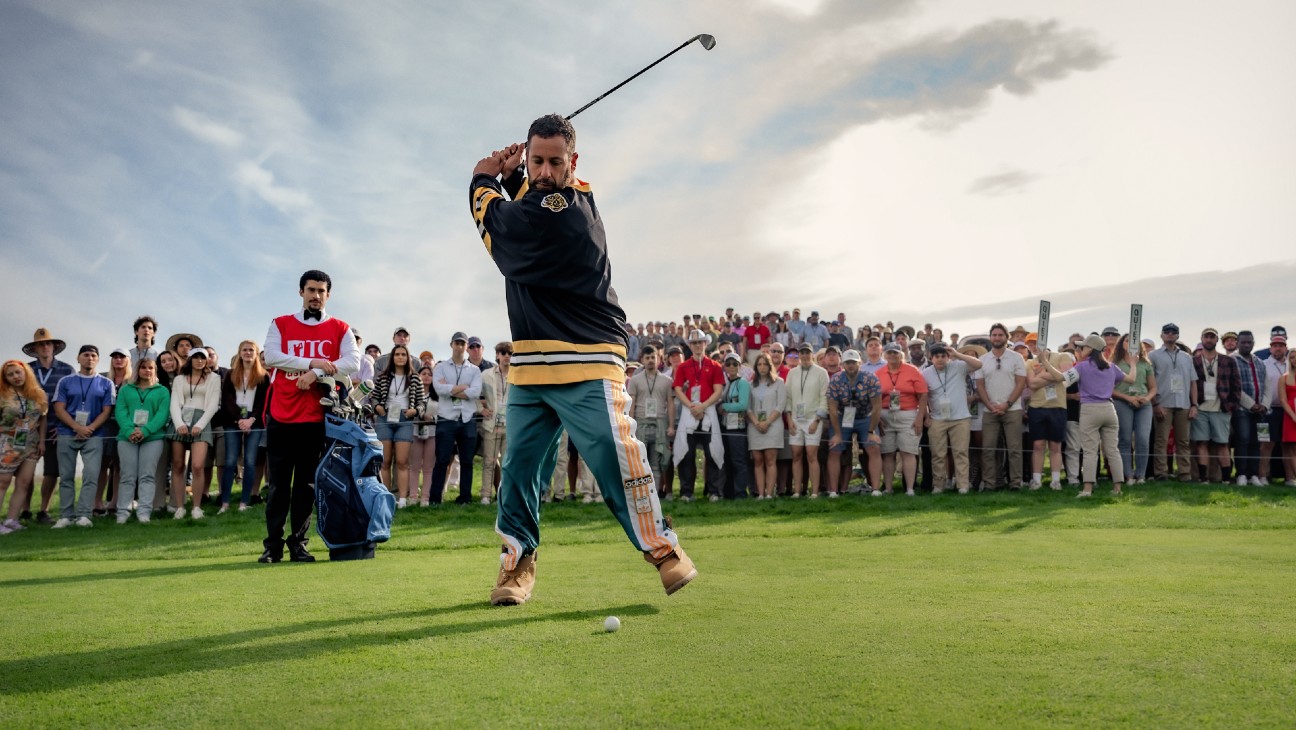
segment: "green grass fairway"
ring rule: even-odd
[[[393,539],[372,562],[257,565],[262,511],[190,521],[52,530],[37,527],[0,539],[0,727],[707,727],[1291,727],[1296,706],[1296,491],[1152,484],[1120,498],[1075,499],[1073,492],[666,505],[701,577],[671,598],[601,505],[547,505],[535,596],[523,607],[492,608],[485,601],[498,566],[492,509],[480,505],[399,511]],[[607,614],[622,618],[619,633],[601,631]]]

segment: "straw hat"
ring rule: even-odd
[[[42,327],[36,330],[33,336],[33,341],[23,346],[22,352],[31,357],[36,357],[35,346],[45,342],[51,342],[54,346],[54,355],[56,356],[66,349],[66,343],[62,340],[54,338],[50,331],[46,328]]]
[[[987,352],[986,348],[979,345],[971,344],[973,345],[964,345],[957,348],[961,354],[968,355],[979,358],[985,355]]]
[[[194,348],[201,348],[205,346],[199,336],[189,333],[177,333],[169,337],[166,344],[166,350],[175,352],[178,341],[182,339],[188,339],[192,344]]]

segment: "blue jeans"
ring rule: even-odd
[[[1239,475],[1247,477],[1257,477],[1259,472],[1259,445],[1257,427],[1259,423],[1268,421],[1268,414],[1254,414],[1244,408],[1239,404],[1235,409],[1233,415],[1233,434],[1235,438],[1235,461]]]
[[[1147,478],[1149,464],[1150,440],[1154,407],[1149,403],[1137,408],[1122,400],[1113,399],[1119,421],[1119,449],[1124,469],[1125,478],[1129,480]]]
[[[248,432],[244,432],[235,427],[224,429],[225,447],[225,462],[220,487],[219,504],[226,505],[230,503],[233,481],[241,450],[244,458],[241,503],[247,505],[252,495],[252,485],[256,478],[256,463],[259,449],[265,438],[265,430],[254,429]]]
[[[441,503],[449,466],[457,453],[460,466],[460,494],[456,501],[462,503],[471,502],[471,494],[478,427],[476,420],[463,421],[456,419],[439,419],[436,424],[436,462],[433,473],[431,502]]]

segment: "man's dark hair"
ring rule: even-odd
[[[1243,330],[1237,333],[1239,339],[1243,336],[1250,336],[1254,338],[1253,332],[1249,330]]]
[[[495,345],[495,351],[497,354],[504,353],[511,355],[514,353],[514,348],[511,341],[503,341]]]
[[[548,114],[533,121],[527,133],[527,140],[528,144],[533,137],[539,137],[545,139],[561,136],[565,139],[567,151],[571,153],[575,151],[576,134],[573,126],[566,118],[559,114]]]
[[[154,337],[155,339],[158,326],[157,321],[149,315],[142,315],[134,321],[132,328],[132,333],[137,332],[139,328],[142,324],[147,322],[153,324],[155,333]],[[152,346],[154,343],[152,338],[148,344]]]
[[[930,352],[930,356],[933,357],[944,355],[949,356],[949,351],[943,344],[936,344],[931,347]]]
[[[1001,330],[1006,336],[1009,334],[1007,329],[1005,325],[997,322],[991,325],[988,331],[989,334],[991,334],[997,329]]]
[[[657,350],[654,346],[649,345],[642,348],[640,360],[646,355],[656,355]]]
[[[331,279],[327,273],[319,270],[309,270],[302,274],[299,281],[299,290],[304,290],[307,281],[312,280],[322,282],[326,285],[326,290],[331,293],[332,289]]]

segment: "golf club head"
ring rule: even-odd
[[[716,44],[716,40],[713,35],[705,34],[700,34],[695,38],[700,41],[704,49],[708,51],[713,49]]]

